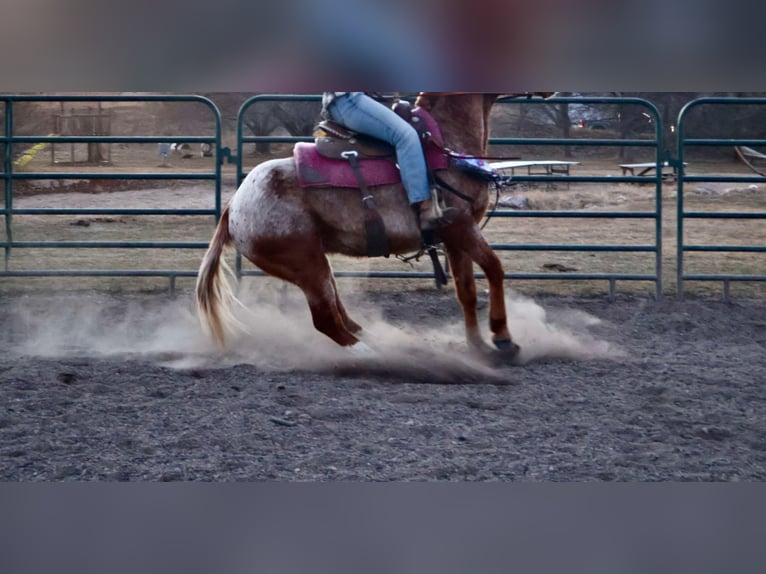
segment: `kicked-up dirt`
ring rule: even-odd
[[[200,330],[188,294],[175,299],[160,295],[108,295],[94,292],[65,295],[9,295],[0,300],[3,352],[0,361],[0,479],[61,481],[126,480],[172,481],[302,480],[555,481],[725,481],[766,480],[766,303],[760,299],[726,303],[713,300],[661,301],[627,296],[610,303],[602,298],[508,298],[511,331],[523,349],[519,365],[499,356],[490,361],[471,356],[463,345],[461,312],[451,292],[415,291],[394,293],[356,293],[345,296],[352,315],[367,328],[367,340],[378,354],[368,358],[352,358],[314,330],[299,294],[244,297],[252,312],[242,315],[251,332],[234,337],[229,351],[217,351]]]

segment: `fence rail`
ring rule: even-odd
[[[688,281],[721,282],[723,286],[724,298],[728,300],[731,282],[759,282],[766,281],[766,274],[750,273],[687,273],[685,269],[686,261],[684,255],[688,253],[766,253],[766,245],[704,245],[692,243],[685,237],[687,220],[766,220],[766,211],[753,212],[731,211],[687,211],[685,205],[686,183],[699,182],[751,183],[766,183],[766,177],[758,176],[716,176],[710,175],[700,176],[686,175],[683,162],[688,148],[748,146],[766,146],[766,139],[719,137],[721,138],[692,138],[687,133],[687,125],[689,118],[695,111],[704,106],[723,108],[730,106],[759,106],[766,114],[766,98],[698,98],[689,103],[680,111],[677,122],[678,137],[677,144],[677,156],[679,164],[679,173],[677,183],[677,250],[676,254],[677,276],[677,297],[684,298],[684,284]]]

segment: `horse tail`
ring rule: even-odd
[[[231,310],[231,304],[237,301],[226,275],[233,275],[232,271],[222,256],[225,248],[230,244],[232,239],[229,230],[229,206],[225,207],[198,272],[196,286],[196,300],[198,313],[200,321],[217,344],[224,348],[226,340],[226,332],[233,327],[244,327],[234,316]]]

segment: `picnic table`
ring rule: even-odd
[[[513,177],[517,169],[527,168],[527,175],[552,175],[559,174],[569,176],[571,166],[577,165],[581,162],[552,160],[508,160],[491,163],[490,166],[501,173],[509,174]],[[549,189],[555,186],[549,183],[546,187]]]
[[[619,164],[623,176],[642,176],[649,175],[653,172],[657,173],[658,165],[662,171],[662,175],[663,179],[677,179],[677,168],[675,165],[671,165],[668,161],[658,163],[654,162],[624,164]],[[671,171],[666,171],[666,168],[671,168]],[[684,167],[688,164],[684,163]]]

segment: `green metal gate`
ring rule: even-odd
[[[642,244],[577,244],[573,242],[553,244],[491,244],[494,250],[569,252],[651,253],[654,259],[654,273],[603,272],[599,273],[505,273],[508,279],[560,280],[608,280],[610,297],[614,297],[617,281],[649,281],[655,284],[655,295],[658,299],[662,294],[662,169],[656,169],[654,176],[560,176],[551,175],[539,176],[515,176],[516,181],[557,182],[582,182],[601,183],[607,186],[617,183],[651,183],[654,189],[653,209],[642,211],[594,211],[578,210],[548,211],[544,210],[494,211],[492,217],[559,219],[580,219],[597,221],[610,220],[647,220],[653,227],[653,242]],[[643,110],[653,128],[654,137],[637,139],[607,138],[590,139],[572,138],[568,139],[552,138],[492,138],[489,143],[497,145],[514,144],[518,145],[607,147],[648,149],[654,157],[654,162],[659,165],[668,160],[667,153],[662,148],[662,123],[660,113],[651,102],[637,98],[622,98],[600,97],[596,98],[558,98],[547,100],[532,99],[523,101],[509,98],[501,99],[498,103],[502,105],[544,105],[552,103],[635,106]]]
[[[766,134],[759,138],[733,138],[726,135],[734,133],[736,126],[727,122],[721,117],[716,119],[715,132],[725,134],[718,137],[690,138],[688,125],[695,112],[706,106],[713,106],[720,114],[736,105],[763,110],[760,123],[761,128],[766,118],[766,98],[716,98],[710,97],[695,100],[689,103],[681,110],[677,121],[679,174],[677,190],[677,294],[680,299],[684,297],[684,283],[688,281],[723,282],[724,298],[729,299],[730,282],[753,282],[766,281],[766,272],[749,272],[733,273],[723,272],[689,273],[685,269],[689,262],[685,254],[698,253],[712,254],[717,253],[735,254],[766,253],[766,245],[702,244],[686,238],[692,222],[714,222],[760,220],[766,219],[766,210],[745,211],[722,208],[702,210],[687,210],[685,203],[685,194],[689,189],[688,183],[711,182],[766,184],[766,177],[755,175],[689,175],[684,168],[688,148],[723,147],[731,152],[732,146],[766,146]]]
[[[207,248],[207,241],[73,241],[37,240],[21,241],[14,238],[14,217],[26,215],[45,216],[203,216],[217,220],[221,211],[221,165],[227,150],[221,148],[221,115],[214,103],[206,98],[194,95],[100,96],[80,95],[62,96],[28,95],[0,95],[0,101],[4,106],[4,132],[0,140],[0,148],[4,148],[1,177],[4,185],[4,203],[0,212],[4,219],[5,236],[0,243],[4,253],[4,264],[0,272],[0,277],[87,276],[106,277],[123,276],[168,277],[172,291],[177,276],[194,277],[197,269],[71,269],[18,269],[13,266],[13,255],[17,250],[58,248],[67,249],[158,249],[201,250]],[[199,136],[129,136],[73,135],[24,136],[16,134],[14,128],[14,112],[17,107],[29,102],[81,103],[180,102],[192,102],[204,106],[210,114],[206,121],[213,123],[212,134]],[[14,182],[35,180],[73,180],[174,180],[211,181],[214,189],[210,199],[210,207],[202,209],[96,208],[42,207],[36,208],[19,208],[14,205]],[[33,144],[66,144],[208,144],[214,159],[213,167],[206,171],[129,172],[96,170],[86,171],[20,171],[14,168],[14,146],[27,146]]]

